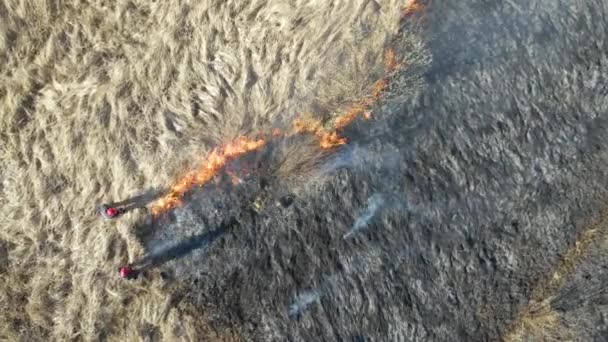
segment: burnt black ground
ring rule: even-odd
[[[216,326],[240,326],[250,339],[262,341],[419,341],[475,341],[498,340],[539,281],[549,274],[583,229],[605,205],[606,193],[608,74],[606,3],[601,0],[577,1],[481,1],[434,1],[427,10],[424,33],[434,60],[424,76],[427,87],[404,104],[388,104],[379,110],[380,121],[370,124],[361,123],[348,132],[359,145],[350,168],[337,171],[317,193],[297,198],[288,209],[273,205],[281,192],[274,183],[262,190],[257,178],[235,191],[202,190],[172,216],[149,227],[143,239],[151,251],[158,251],[158,244],[187,243],[188,238],[222,226],[230,226],[217,240],[163,265],[187,290],[184,296],[211,317]],[[380,193],[387,204],[352,239],[343,240],[370,196]],[[597,311],[589,309],[578,316],[580,339],[601,339],[608,330]]]

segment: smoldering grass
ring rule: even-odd
[[[293,318],[298,316],[304,311],[313,303],[320,299],[322,293],[318,290],[310,290],[312,291],[307,291],[303,293],[296,297],[295,301],[289,306],[289,316]]]
[[[330,157],[326,158],[323,164],[319,166],[317,172],[325,174],[330,174],[342,169],[350,169],[356,172],[367,173],[372,169],[392,175],[391,172],[395,172],[399,171],[399,166],[403,159],[404,152],[397,148],[380,151],[375,151],[372,146],[366,145],[362,145],[354,142],[346,146]]]
[[[300,315],[310,307],[310,305],[318,301],[325,295],[335,289],[337,283],[341,277],[339,272],[334,274],[325,276],[317,287],[313,289],[304,292],[295,297],[294,301],[289,306],[288,314],[292,318],[298,317]]]
[[[366,227],[369,221],[373,218],[379,208],[380,209],[385,203],[385,198],[380,194],[373,194],[367,201],[367,206],[359,215],[350,231],[343,236],[343,239],[347,239],[354,235],[365,227]]]

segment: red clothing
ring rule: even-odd
[[[110,216],[113,217],[117,215],[118,215],[119,212],[118,209],[111,207],[106,209],[106,213]]]
[[[128,279],[132,279],[137,277],[138,272],[130,266],[124,266],[120,268],[120,274],[121,278]]]

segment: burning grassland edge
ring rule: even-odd
[[[422,85],[421,72],[430,62],[430,57],[425,52],[424,46],[419,39],[415,39],[415,34],[407,31],[401,31],[385,50],[378,54],[378,58],[371,60],[379,64],[358,65],[357,56],[352,56],[352,64],[341,70],[358,70],[353,74],[345,72],[333,82],[324,85],[325,89],[339,89],[339,95],[332,95],[331,100],[324,100],[322,104],[316,103],[317,113],[305,112],[293,120],[293,126],[282,129],[275,127],[268,127],[265,134],[249,137],[242,135],[212,150],[203,161],[198,169],[188,172],[171,185],[169,192],[154,203],[151,208],[153,215],[157,216],[182,204],[182,197],[194,187],[203,185],[211,180],[230,162],[252,152],[264,149],[274,140],[289,138],[295,135],[311,135],[319,141],[315,144],[308,140],[289,139],[293,143],[302,143],[294,148],[298,153],[285,153],[276,174],[284,179],[307,175],[311,175],[310,171],[330,152],[349,142],[349,138],[343,135],[343,131],[357,119],[362,118],[369,120],[377,114],[382,118],[378,108],[385,98],[401,99],[412,94]],[[410,52],[405,57],[398,54],[404,51]],[[324,117],[323,113],[330,113],[328,117]]]
[[[281,93],[262,94],[264,109],[259,120],[249,120],[239,106],[229,103],[236,97],[231,79],[220,79],[206,64],[197,62],[207,55],[214,55],[213,67],[227,71],[232,66],[226,56],[233,55],[237,65],[250,65],[251,61],[229,52],[215,53],[216,44],[221,47],[223,37],[206,44],[205,38],[214,35],[203,31],[224,20],[217,9],[192,4],[181,8],[170,2],[159,4],[132,3],[127,6],[96,5],[59,8],[52,2],[46,4],[20,0],[18,7],[0,8],[9,18],[8,28],[19,28],[6,36],[17,36],[2,43],[15,50],[7,50],[8,68],[16,72],[1,92],[8,95],[1,103],[8,114],[1,124],[15,134],[4,146],[11,150],[1,157],[3,164],[23,172],[9,184],[12,206],[3,207],[1,239],[16,243],[10,251],[10,277],[0,277],[0,302],[7,312],[0,320],[0,339],[15,340],[94,340],[98,339],[135,340],[151,335],[179,339],[172,332],[174,327],[192,340],[217,339],[217,335],[207,333],[204,318],[197,312],[191,315],[186,310],[179,320],[191,323],[179,325],[171,315],[161,319],[157,310],[165,301],[156,295],[165,291],[157,279],[135,284],[125,284],[115,278],[115,264],[142,249],[134,241],[131,222],[126,221],[103,225],[89,215],[92,199],[104,196],[118,196],[152,183],[163,183],[163,170],[183,158],[182,154],[200,155],[201,150],[251,129],[255,134],[256,122],[269,122],[263,116],[277,108],[272,98],[283,98]],[[193,28],[177,18],[200,23],[202,11],[212,23]],[[50,186],[56,175],[60,186]],[[17,24],[9,23],[15,17]]]
[[[562,325],[560,312],[554,307],[564,301],[571,300],[576,301],[577,298],[566,298],[563,292],[567,290],[564,286],[569,276],[573,274],[576,269],[589,255],[591,250],[607,238],[608,228],[608,207],[605,207],[595,221],[588,225],[579,235],[572,246],[567,250],[564,256],[551,273],[539,282],[533,291],[529,302],[519,312],[515,318],[510,324],[504,336],[504,342],[514,342],[525,341],[531,338],[546,340],[564,340],[570,336],[569,331]],[[575,291],[567,297],[577,297],[583,294]]]

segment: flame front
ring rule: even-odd
[[[322,123],[318,120],[298,118],[294,123],[294,129],[292,134],[314,134],[319,140],[319,144],[322,149],[332,149],[344,145],[348,142],[347,138],[341,136],[339,132],[351,124],[360,116],[367,120],[371,119],[371,109],[381,98],[384,92],[388,89],[389,83],[388,77],[384,77],[374,83],[371,94],[360,101],[353,104],[343,113],[334,119],[333,129],[330,130],[324,127]],[[385,53],[384,60],[385,69],[388,74],[402,67],[397,60],[397,55],[394,49],[388,48]],[[275,129],[274,136],[278,136]]]
[[[300,134],[306,134],[306,133],[315,135],[319,140],[319,144],[321,148],[326,149],[331,149],[343,145],[347,143],[347,139],[339,136],[337,131],[329,131],[324,127],[320,121],[311,119],[297,119],[294,124],[294,129],[295,133]]]
[[[388,48],[385,52],[384,59],[385,70],[389,73],[390,73],[402,68],[403,66],[402,64],[398,62],[398,59],[396,51],[392,48]]]
[[[317,137],[321,148],[327,150],[347,144],[348,140],[339,133],[354,122],[359,116],[367,120],[371,118],[371,109],[382,97],[389,87],[389,76],[404,66],[398,60],[396,51],[389,47],[384,53],[384,64],[386,76],[375,82],[369,95],[349,107],[340,115],[335,118],[331,128],[326,128],[321,121],[313,119],[297,119],[288,135],[301,134],[311,134]],[[199,169],[189,172],[171,186],[169,193],[155,202],[151,207],[152,215],[157,216],[181,205],[185,194],[196,186],[200,186],[210,181],[219,174],[226,164],[245,154],[263,148],[267,143],[267,138],[252,139],[245,137],[239,137],[230,143],[215,149],[210,153]],[[402,13],[402,18],[406,18],[423,9],[424,7],[420,0],[413,0],[404,7]],[[282,139],[286,135],[278,129],[274,129],[268,138]],[[235,184],[243,182],[237,175],[230,174]]]
[[[402,11],[402,16],[405,18],[411,16],[416,13],[422,11],[424,8],[424,4],[421,3],[421,0],[411,0],[409,4],[404,7]]]
[[[320,146],[324,149],[331,149],[343,145],[347,143],[347,139],[340,136],[339,131],[344,129],[361,116],[368,121],[371,117],[371,108],[379,101],[389,85],[389,80],[387,76],[375,82],[370,95],[369,95],[362,100],[353,104],[342,114],[335,118],[334,123],[334,128],[330,131],[324,128],[322,124],[317,120],[309,120],[297,119],[294,125],[296,133],[310,133],[316,135],[319,139]],[[388,48],[385,53],[384,60],[385,69],[388,74],[402,67],[397,60],[397,54],[393,48]]]
[[[233,141],[219,148],[212,150],[200,168],[189,172],[171,186],[170,191],[164,196],[156,201],[151,207],[151,212],[155,217],[182,204],[183,196],[196,186],[204,185],[215,177],[227,163],[243,155],[261,148],[265,146],[267,141],[263,139],[252,140],[246,137],[239,137]]]

